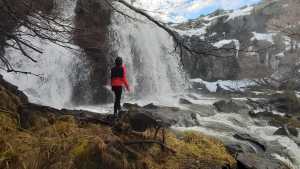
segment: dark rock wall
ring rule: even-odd
[[[75,43],[83,49],[83,57],[87,64],[89,72],[87,79],[78,79],[74,87],[73,96],[73,102],[76,104],[93,104],[106,103],[111,101],[112,99],[110,91],[104,87],[108,81],[109,69],[111,61],[110,54],[110,47],[108,43],[108,32],[109,34],[108,26],[110,25],[111,13],[111,9],[105,1],[99,0],[78,0],[75,12],[76,13],[75,22],[76,30],[74,33],[74,39]],[[79,69],[77,73],[78,75],[82,73]]]

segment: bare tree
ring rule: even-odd
[[[53,10],[57,5],[54,0],[46,1],[48,0],[0,0],[0,20],[1,18],[0,27],[0,44],[1,48],[0,56],[0,60],[2,63],[0,68],[9,72],[21,73],[30,74],[34,74],[31,72],[25,72],[21,70],[16,70],[4,53],[4,48],[9,47],[18,50],[26,57],[33,62],[37,62],[37,60],[30,55],[28,51],[33,51],[42,54],[43,50],[26,39],[25,37],[39,38],[64,47],[71,48],[71,39],[70,35],[73,30],[70,19],[62,17],[59,10]]]
[[[290,40],[291,52],[298,48],[297,47],[298,42],[300,39],[300,17],[299,19],[300,13],[300,1],[298,0],[284,0],[286,1],[282,1],[282,6],[283,8],[279,15],[275,18],[270,20],[269,24],[269,28],[276,31],[280,32],[287,36],[292,40]]]

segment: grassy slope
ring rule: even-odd
[[[149,139],[149,132],[141,134],[137,134],[129,132],[123,133],[114,132],[111,127],[98,124],[81,124],[72,116],[50,116],[52,112],[41,112],[45,114],[49,114],[49,118],[41,117],[38,116],[34,118],[33,126],[26,130],[21,128],[18,110],[22,113],[21,109],[23,104],[19,98],[0,84],[0,168],[7,169],[106,169],[180,169],[209,168],[220,168],[223,166],[228,166],[233,169],[235,165],[235,160],[227,153],[222,143],[215,139],[201,134],[189,133],[182,133],[176,136],[172,133],[168,131],[166,140],[168,146],[176,151],[176,154],[166,151],[162,151],[158,145],[146,145],[142,146],[136,145],[127,146],[123,143],[130,140],[140,140]]]

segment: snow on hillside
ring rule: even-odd
[[[194,29],[184,30],[186,31],[176,29],[175,31],[178,33],[183,36],[194,36],[192,35],[200,36],[200,37],[203,41],[204,37],[203,34],[204,36],[207,32],[207,30],[206,30],[208,26],[202,26],[204,27]]]
[[[209,15],[199,18],[203,26],[195,28],[191,28],[187,30],[182,30],[176,29],[174,30],[180,34],[180,35],[191,36],[195,35],[197,36],[201,36],[202,39],[204,39],[203,34],[204,36],[207,32],[207,28],[208,28],[218,19],[223,17],[227,17],[226,22],[237,17],[249,15],[251,14],[251,11],[255,8],[252,6],[248,6],[248,7],[241,9],[236,10],[232,12],[228,11],[224,11],[222,14],[216,15]],[[194,22],[193,20],[192,23]]]
[[[229,17],[227,18],[226,22],[233,19],[237,17],[243,16],[250,15],[252,11],[254,8],[253,6],[249,6],[243,9],[239,9],[234,11],[235,12],[229,13]]]

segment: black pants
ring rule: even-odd
[[[122,86],[113,86],[112,89],[115,95],[114,110],[114,115],[117,116],[118,116],[118,111],[122,110],[121,109],[121,102],[122,90]]]

